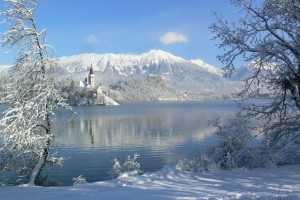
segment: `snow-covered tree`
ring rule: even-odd
[[[1,14],[7,29],[3,36],[2,43],[18,53],[18,57],[15,62],[9,76],[8,95],[1,99],[1,104],[6,104],[8,107],[0,120],[0,142],[1,146],[0,153],[0,170],[1,174],[11,175],[13,177],[17,177],[23,182],[29,180],[29,184],[33,184],[46,163],[61,164],[62,159],[51,156],[51,142],[54,136],[51,127],[51,121],[60,107],[71,110],[54,86],[54,73],[53,68],[56,64],[49,55],[51,48],[46,44],[45,39],[46,30],[39,31],[34,16],[37,5],[37,0],[4,0],[5,9]]]
[[[183,95],[178,92],[173,88],[169,87],[167,83],[162,77],[156,76],[157,77],[139,78],[132,78],[118,81],[116,84],[111,85],[110,96],[114,99],[119,102],[145,101],[156,101],[160,99],[183,99]]]
[[[262,153],[249,145],[254,143],[254,135],[249,127],[249,124],[244,120],[240,118],[229,119],[223,122],[218,118],[217,118],[210,123],[212,127],[217,128],[214,134],[218,136],[218,140],[217,144],[207,149],[206,151],[202,152],[192,159],[181,159],[177,162],[176,167],[183,171],[209,171],[217,169],[224,169],[228,170],[236,168],[248,168],[261,167],[265,166],[265,162],[257,162],[258,158],[262,158],[259,153]]]
[[[234,118],[226,121],[226,123],[222,122],[217,118],[212,124],[217,129],[215,133],[220,138],[220,142],[215,146],[208,150],[207,155],[214,160],[214,163],[216,163],[223,169],[228,169],[244,167],[249,168],[257,167],[256,162],[256,158],[254,150],[249,146],[250,142],[253,142],[253,135],[250,130],[246,121],[242,119],[238,118]]]
[[[262,1],[254,0],[230,0],[239,9],[242,16],[237,22],[231,23],[220,17],[217,20],[211,27],[214,36],[219,42],[218,47],[225,50],[223,55],[219,55],[219,59],[226,65],[225,69],[230,72],[235,69],[234,62],[238,59],[242,58],[253,66],[255,73],[246,82],[244,90],[240,93],[241,97],[246,97],[255,98],[261,96],[261,88],[267,88],[270,93],[270,101],[262,104],[258,104],[243,106],[244,109],[242,115],[251,118],[257,118],[259,124],[266,136],[266,143],[270,150],[280,150],[280,152],[293,152],[293,156],[300,155],[300,48],[300,0],[266,0]],[[282,158],[286,157],[281,153]]]

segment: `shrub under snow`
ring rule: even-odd
[[[85,177],[82,176],[84,175],[81,175],[76,178],[71,179],[74,181],[73,185],[77,185],[86,184],[87,183]]]
[[[229,169],[243,167],[249,168],[253,168],[255,164],[255,159],[256,157],[253,148],[251,148],[249,144],[252,138],[253,139],[248,126],[248,122],[244,120],[235,118],[230,120],[225,124],[222,124],[218,119],[213,125],[217,128],[217,132],[215,134],[219,136],[221,140],[219,144],[208,151],[208,155],[213,158],[215,162],[223,169]]]
[[[208,157],[207,154],[203,153],[200,154],[195,157],[196,158],[190,159],[185,158],[178,160],[178,162],[176,164],[176,168],[180,169],[182,171],[197,172],[202,171],[200,172],[207,171],[212,171],[219,168],[217,164],[215,163],[213,159]]]
[[[134,157],[128,156],[127,157],[126,161],[122,164],[115,158],[113,159],[113,163],[114,163],[112,168],[108,173],[108,178],[112,179],[115,178],[119,177],[122,173],[129,172],[133,172],[137,174],[141,174],[142,172],[140,169],[140,164],[136,161],[137,159],[140,155],[136,153],[132,156]]]
[[[248,168],[252,168],[257,166],[256,154],[253,148],[251,148],[249,144],[252,138],[250,131],[247,125],[247,122],[241,119],[231,119],[224,124],[217,120],[212,124],[217,130],[215,133],[220,139],[219,143],[215,146],[209,149],[205,152],[197,157],[191,160],[185,159],[179,160],[176,167],[184,171],[203,171],[210,170],[218,168],[225,169],[241,168],[243,167]]]

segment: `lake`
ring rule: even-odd
[[[113,107],[107,106],[90,106],[74,107],[74,111],[77,113],[72,120],[62,117],[56,120],[52,124],[52,129],[56,134],[54,145],[59,150],[57,156],[62,156],[67,158],[62,168],[47,169],[47,180],[45,185],[73,185],[72,178],[77,177],[82,174],[86,178],[87,182],[92,182],[106,180],[108,171],[112,168],[112,161],[115,157],[123,163],[128,155],[132,156],[136,153],[140,154],[138,161],[141,165],[141,169],[145,172],[152,172],[160,169],[167,164],[174,163],[178,158],[185,157],[191,157],[197,153],[207,148],[216,142],[216,137],[212,134],[214,130],[209,125],[209,121],[218,116],[222,119],[233,117],[237,109],[236,104],[232,101],[204,101],[198,102],[191,101],[187,102],[158,102],[136,103],[125,104]]]

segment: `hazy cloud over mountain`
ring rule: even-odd
[[[166,33],[159,38],[160,43],[165,45],[169,45],[179,43],[184,43],[188,42],[188,37],[180,33],[174,32],[168,32]]]
[[[91,34],[89,35],[85,38],[85,42],[90,44],[94,44],[99,43],[99,38],[95,35]]]

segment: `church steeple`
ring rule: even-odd
[[[95,86],[95,74],[94,74],[92,65],[91,63],[90,72],[88,76],[88,85],[92,88],[96,87]]]
[[[94,74],[92,65],[91,63],[90,72],[89,74]]]

